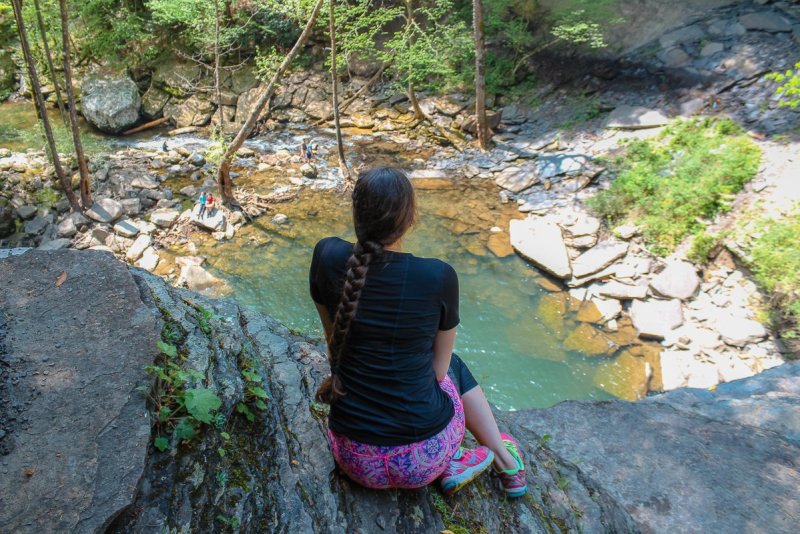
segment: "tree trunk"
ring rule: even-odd
[[[59,85],[56,76],[55,69],[48,41],[47,33],[41,12],[39,0],[34,0],[35,11],[38,25],[42,40],[44,54],[50,75],[51,81],[54,87],[57,103],[62,118],[63,126],[68,127],[68,121],[67,112],[64,103]]]
[[[217,106],[219,128],[219,132],[223,133],[223,112],[221,100],[221,71],[220,48],[220,23],[221,13],[219,5],[219,0],[214,0],[215,6],[215,38],[214,45],[215,67],[214,71],[215,95]]]
[[[258,101],[253,111],[225,152],[218,171],[219,193],[224,204],[234,201],[230,176],[230,168],[233,157],[253,130],[260,114],[266,104],[272,96],[278,82],[288,67],[299,53],[311,35],[325,0],[318,0],[314,7],[304,30],[293,47],[269,82],[267,88]]]
[[[80,188],[81,202],[84,209],[90,208],[93,203],[91,194],[88,169],[82,145],[78,123],[74,95],[72,85],[72,77],[70,57],[70,45],[67,7],[66,0],[59,0],[62,40],[62,56],[70,124],[80,175]]]
[[[414,113],[416,119],[420,120],[424,120],[426,117],[420,106],[414,87],[413,82],[408,82],[408,97],[412,106]]]
[[[71,186],[71,181],[64,171],[59,157],[50,122],[48,117],[39,79],[31,52],[27,33],[22,14],[21,0],[11,0],[24,58],[31,84],[31,88],[47,142],[52,163],[63,190],[73,210],[80,211],[80,206]]]
[[[335,15],[335,0],[329,0],[329,26],[331,45],[331,58],[332,92],[332,100],[335,130],[336,134],[337,148],[340,169],[346,184],[351,185],[352,179],[346,160],[344,151],[340,121],[338,94],[338,78],[337,59],[336,38]]]
[[[488,149],[489,141],[489,130],[487,122],[486,107],[485,68],[485,43],[483,19],[483,9],[481,0],[473,0],[473,19],[476,61],[475,88],[476,86],[476,120],[478,140],[480,149],[484,151]]]

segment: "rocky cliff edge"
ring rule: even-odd
[[[172,287],[147,272],[127,268],[104,252],[34,251],[0,260],[0,531],[22,532],[443,532],[793,532],[800,508],[800,366],[790,363],[753,378],[722,385],[715,391],[681,390],[642,402],[569,402],[544,410],[500,414],[501,427],[520,437],[528,462],[529,495],[515,502],[503,498],[497,478],[488,474],[453,498],[445,498],[434,487],[411,491],[369,491],[355,485],[337,473],[324,437],[324,411],[311,397],[326,370],[325,357],[314,344],[271,319],[227,300],[215,300]],[[198,427],[195,437],[161,443],[164,453],[154,447],[153,438],[165,432],[152,411],[155,380],[143,370],[162,354],[165,331],[176,348],[186,388],[210,390],[222,401],[210,423]],[[238,407],[252,404],[252,385],[264,389],[265,407],[252,409],[253,422]]]

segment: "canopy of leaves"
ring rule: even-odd
[[[453,0],[424,0],[414,5],[405,16],[403,28],[394,33],[377,55],[385,63],[392,62],[402,87],[412,82],[416,87],[440,87],[457,78],[457,74],[459,67],[469,62],[474,53],[474,44],[471,31],[463,21],[452,15],[453,7]]]

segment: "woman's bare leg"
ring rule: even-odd
[[[517,468],[516,461],[503,444],[496,421],[486,398],[480,386],[476,386],[461,397],[464,409],[467,429],[474,435],[478,442],[492,450],[496,456],[494,461],[496,468],[504,470]]]

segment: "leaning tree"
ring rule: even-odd
[[[23,16],[21,0],[11,0],[14,15],[24,60],[28,73],[35,104],[48,146],[48,150],[55,172],[73,211],[80,211],[80,205],[76,196],[72,190],[71,181],[65,172],[60,159],[47,112],[40,81],[31,51],[28,35]]]

